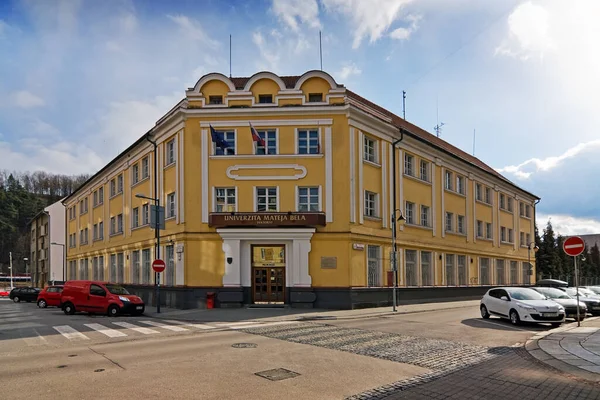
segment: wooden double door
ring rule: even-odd
[[[286,284],[285,273],[285,245],[252,245],[252,282],[253,302],[256,304],[281,304],[285,303],[285,288]]]

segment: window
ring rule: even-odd
[[[457,232],[461,234],[466,234],[465,223],[464,224],[465,217],[461,215],[458,215],[457,218]]]
[[[84,235],[85,243],[87,244],[89,240],[89,229],[86,227],[84,230]]]
[[[488,258],[480,258],[480,278],[479,280],[481,285],[490,285],[489,272],[489,265],[490,259]]]
[[[446,171],[445,174],[445,188],[448,190],[453,190],[453,173],[449,171]]]
[[[223,96],[217,95],[211,95],[213,96],[209,96],[209,104],[212,105],[218,105],[223,104]]]
[[[501,203],[499,205],[500,209],[506,209],[506,197],[505,195],[501,193],[499,196],[500,198],[499,202]]]
[[[98,239],[98,228],[97,224],[94,224],[93,227],[93,239],[94,241]]]
[[[317,129],[310,130],[298,130],[298,154],[320,154],[319,137],[319,133]]]
[[[140,165],[136,164],[132,166],[132,184],[135,184],[139,182],[139,166]]]
[[[142,177],[140,178],[144,179],[149,177],[149,157],[147,156],[142,159]]]
[[[484,237],[483,230],[483,222],[479,220],[477,222],[477,238],[482,238]]]
[[[235,131],[217,131],[217,133],[223,140],[223,141],[227,143],[229,147],[227,147],[224,149],[218,147],[213,142],[214,150],[214,155],[236,155],[236,148]]]
[[[97,285],[93,284],[91,285],[90,286],[90,295],[99,296],[106,296],[106,291],[101,287]]]
[[[404,173],[410,176],[414,176],[414,158],[412,155],[405,153],[405,166],[404,164],[405,169]]]
[[[137,228],[139,225],[139,207],[135,207],[132,211],[132,228]]]
[[[415,204],[410,202],[406,202],[405,211],[406,224],[414,224],[415,222],[415,218],[414,214],[415,210]]]
[[[487,187],[485,189],[485,203],[490,204],[492,204],[492,199],[491,188]]]
[[[521,202],[519,203],[520,209],[520,216],[525,216],[525,212],[524,210],[525,204]]]
[[[140,252],[141,251],[137,250],[132,252],[132,265],[131,280],[133,284],[139,284],[140,282]]]
[[[104,192],[103,187],[100,187],[98,190],[98,204],[103,204],[104,196]]]
[[[81,259],[80,262],[80,268],[79,275],[79,279],[84,280],[88,280],[89,278],[88,259]]]
[[[482,192],[482,185],[478,183],[477,183],[475,187],[476,196],[476,200],[479,201],[483,201]]]
[[[124,215],[120,214],[118,215],[117,216],[117,233],[122,233],[123,231],[123,216]]]
[[[104,230],[103,223],[102,221],[98,223],[98,239],[100,240],[104,238]]]
[[[501,240],[502,242],[506,242],[507,240],[506,229],[505,227],[501,227]]]
[[[256,188],[257,206],[256,212],[277,211],[278,207],[277,194],[277,187],[262,187],[262,188]]]
[[[99,258],[98,256],[98,280],[103,281],[104,281],[104,266],[105,268],[104,260],[104,256],[100,256]]]
[[[119,283],[123,283],[125,282],[124,275],[124,252],[123,254],[122,252],[117,254],[117,278]]]
[[[513,229],[509,228],[508,231],[508,242],[510,243],[514,243],[514,233]]]
[[[74,260],[69,262],[69,279],[72,280],[76,280],[77,278],[77,261]]]
[[[464,196],[465,192],[464,177],[460,176],[457,175],[456,180],[456,191]]]
[[[518,265],[517,261],[510,261],[510,284],[514,284],[512,285],[518,284]]]
[[[166,286],[175,286],[175,270],[174,249],[174,245],[170,245],[166,247],[166,268],[164,272],[165,274],[165,282]]]
[[[466,262],[466,256],[462,255],[458,255],[457,258],[458,283],[458,285],[462,286],[466,286],[468,283],[467,275]]]
[[[262,131],[257,131],[260,138],[264,140],[265,146],[260,145],[257,141],[256,145],[256,155],[273,155],[277,154],[277,135],[276,130]]]
[[[142,205],[142,225],[148,225],[149,223],[149,203],[148,205],[147,203]]]
[[[513,212],[513,199],[509,197],[507,197],[507,209],[509,212]]]
[[[369,287],[378,287],[382,285],[381,280],[381,265],[380,254],[381,248],[378,246],[368,245],[367,248],[368,281],[367,282]]]
[[[99,192],[95,191],[93,193],[93,207],[97,206],[98,204],[98,193]]]
[[[493,232],[492,227],[493,227],[491,223],[486,223],[486,238],[491,240],[493,237]]]
[[[170,139],[166,144],[166,166],[173,164],[176,160],[175,153],[175,139]]]
[[[531,218],[531,207],[530,205],[526,205],[525,209],[526,213],[525,214],[527,218]],[[87,210],[87,204],[86,206],[86,212]]]
[[[215,212],[233,212],[237,210],[236,205],[236,188],[215,188],[215,206],[214,208]]]
[[[505,282],[504,260],[500,259],[496,259],[496,285],[503,285]]]
[[[529,243],[531,243],[531,237],[530,233],[526,233],[526,244],[528,247]]]
[[[418,286],[418,282],[417,259],[417,250],[405,250],[405,258],[406,280],[406,286]]]
[[[150,249],[143,249],[142,252],[142,283],[145,284],[150,284],[151,280],[151,274]]]
[[[378,213],[377,194],[372,192],[366,191],[365,192],[365,207],[364,214],[365,216],[374,217],[378,217]]]
[[[319,202],[319,187],[298,187],[298,212],[316,212],[320,211]]]
[[[110,233],[111,235],[116,233],[116,219],[114,216],[110,218]]]
[[[519,240],[520,246],[526,246],[525,235],[525,233],[524,232],[520,232],[520,242]]]
[[[167,195],[167,208],[166,212],[167,212],[166,218],[174,218],[176,215],[176,195],[175,193],[171,193]]]
[[[529,273],[530,265],[528,262],[522,262],[522,280],[521,284],[529,284],[530,282],[530,277]]]
[[[428,182],[430,181],[429,176],[429,162],[422,160],[420,162],[420,179],[424,181]]]
[[[375,163],[377,163],[377,142],[371,138],[366,136],[364,136],[364,160]]]
[[[454,214],[449,212],[446,212],[445,217],[445,228],[446,232],[453,232],[454,228],[453,226]]]
[[[432,252],[425,252],[421,251],[421,282],[423,286],[433,286],[433,270],[431,262],[432,256]]]
[[[446,261],[445,265],[446,275],[446,285],[451,286],[455,286],[456,282],[455,278],[456,272],[454,268],[454,260],[455,256],[452,254],[446,254]]]
[[[308,101],[311,103],[314,102],[322,102],[323,100],[323,94],[321,93],[309,93]]]
[[[258,102],[261,104],[272,104],[273,102],[273,96],[270,94],[259,94],[258,98],[259,100]]]
[[[421,205],[421,226],[428,227],[430,227],[430,217],[429,219],[430,212],[430,208],[427,206]]]
[[[84,244],[83,233],[83,229],[81,229],[79,233],[80,233],[80,237],[79,240],[80,244]]]
[[[115,283],[113,282],[117,282],[117,265],[116,254],[111,254],[110,257],[110,276],[109,281]]]

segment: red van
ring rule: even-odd
[[[38,307],[45,308],[49,306],[53,306],[58,307],[61,301],[61,293],[63,289],[63,285],[51,285],[53,286],[48,286],[43,289],[38,295],[37,300]]]
[[[142,315],[145,309],[145,304],[139,297],[131,294],[124,288],[118,285],[104,282],[80,280],[73,280],[65,282],[61,296],[61,307],[64,313],[68,315],[72,315],[76,312],[98,313],[107,314],[114,317],[120,314],[125,314]]]

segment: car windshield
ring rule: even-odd
[[[596,294],[600,294],[600,287],[591,287],[588,289]]]
[[[533,290],[535,290],[542,294],[551,299],[568,299],[572,298],[569,295],[562,291],[554,288],[537,288]]]
[[[130,293],[124,288],[120,286],[114,285],[106,285],[106,287],[110,293],[118,295],[129,295]]]
[[[536,292],[535,290],[524,288],[520,288],[518,289],[508,289],[507,291],[512,299],[519,300],[544,300],[547,298],[540,293]]]
[[[576,296],[577,294],[577,292],[575,288],[566,288],[566,293],[572,296]],[[583,293],[580,288],[579,293],[579,295],[582,296],[584,296],[584,293]]]
[[[597,294],[592,291],[586,288],[581,288],[579,289],[581,293],[583,293],[587,295],[595,296]]]

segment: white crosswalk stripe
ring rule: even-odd
[[[119,337],[124,337],[128,336],[128,335],[118,330],[112,329],[96,323],[91,323],[93,324],[83,324],[86,326],[100,333],[112,338]]]
[[[232,326],[231,329],[237,330],[254,328],[259,327],[265,327],[283,325],[292,324],[297,322],[293,321],[277,321],[275,322],[261,323],[257,323],[250,325],[236,326]]]
[[[141,327],[138,326],[130,323],[124,322],[114,322],[112,323],[116,325],[125,328],[130,329],[139,333],[146,334],[157,334],[161,332],[149,328]]]
[[[78,339],[85,340],[89,340],[89,338],[75,329],[68,325],[63,325],[61,326],[54,326],[53,328],[66,338],[70,340]]]
[[[177,326],[168,325],[163,323],[152,321],[137,321],[139,322],[148,325],[156,327],[158,327],[177,332],[187,331],[188,329]]]
[[[238,327],[243,327],[249,325],[254,325],[258,323],[257,321],[249,321],[245,322],[221,322],[215,323],[213,324],[219,327],[233,328]]]
[[[217,327],[211,325],[198,323],[190,323],[182,321],[170,320],[163,320],[166,322],[179,325],[188,326],[194,328],[201,329],[205,330],[216,329]]]

